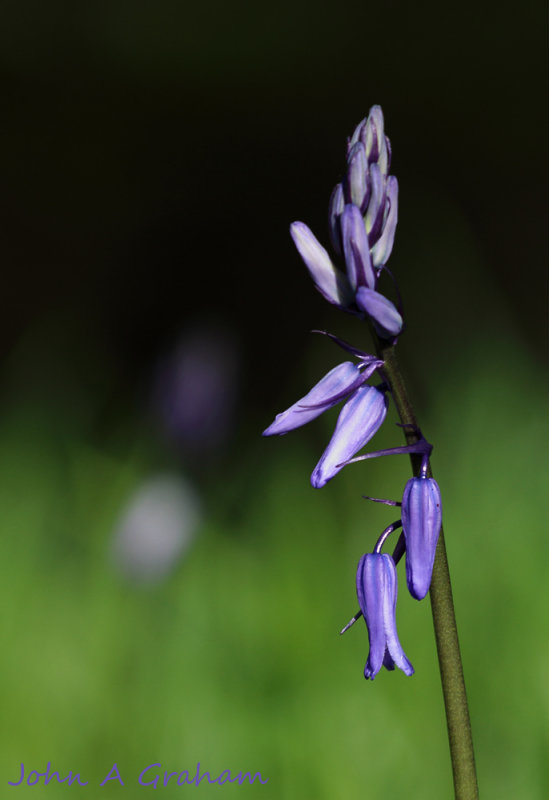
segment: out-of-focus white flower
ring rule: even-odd
[[[194,488],[177,474],[161,474],[145,481],[130,499],[114,532],[112,546],[113,558],[118,568],[129,577],[142,581],[153,581],[162,579],[179,561],[190,545],[201,517],[199,500]]]

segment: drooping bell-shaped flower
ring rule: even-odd
[[[331,440],[314,470],[311,477],[311,483],[314,488],[321,488],[339,472],[346,462],[350,459],[373,437],[384,421],[387,410],[388,402],[385,392],[373,386],[363,385],[354,392],[341,410]]]
[[[440,490],[437,483],[433,478],[421,477],[414,477],[407,482],[402,499],[402,523],[406,546],[406,571],[408,588],[413,597],[419,600],[423,599],[429,591],[437,544],[442,522],[442,511]]]
[[[408,677],[415,672],[405,654],[399,640],[396,628],[397,576],[394,561],[388,554],[376,553],[368,553],[360,559],[357,570],[356,583],[358,601],[368,629],[370,649],[364,672],[365,678],[373,680],[383,665],[389,670],[393,670],[396,664]]]

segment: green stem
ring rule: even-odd
[[[454,608],[443,530],[441,528],[433,570],[430,592],[431,605],[447,722],[450,751],[456,800],[478,800],[478,789],[470,721]],[[378,341],[378,353],[385,363],[383,370],[384,376],[390,386],[392,395],[402,423],[419,426],[397,361],[394,347]],[[418,438],[412,428],[404,428],[406,439],[410,445]],[[416,456],[411,456],[414,474],[418,474],[421,459]]]

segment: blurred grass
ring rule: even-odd
[[[204,499],[207,514],[195,544],[174,574],[159,586],[145,588],[126,583],[110,568],[110,536],[124,502],[155,461],[139,440],[121,456],[95,448],[64,421],[29,404],[12,402],[0,418],[0,579],[4,646],[0,666],[2,717],[1,768],[6,780],[16,780],[20,763],[43,772],[48,761],[64,775],[71,769],[97,787],[116,761],[129,791],[136,792],[138,773],[150,763],[161,762],[160,771],[195,771],[197,762],[215,777],[224,770],[261,772],[267,785],[224,785],[223,795],[285,798],[439,798],[452,796],[443,711],[428,602],[418,604],[401,588],[397,611],[400,638],[417,672],[413,678],[384,671],[370,685],[361,673],[367,654],[367,633],[361,623],[341,639],[336,633],[355,611],[354,574],[359,556],[371,547],[392,513],[362,501],[359,495],[397,496],[408,471],[405,460],[387,459],[350,468],[322,492],[311,491],[307,479],[318,455],[302,433],[274,441],[259,441]],[[442,487],[447,541],[473,721],[482,797],[543,799],[548,795],[549,644],[547,630],[549,544],[544,524],[547,474],[547,384],[510,340],[495,348],[463,349],[462,361],[443,365],[429,417],[420,414],[427,435],[436,442],[434,469]],[[115,781],[101,789],[104,798],[118,796],[122,788]],[[236,514],[226,512],[230,497],[247,498]],[[51,783],[46,796],[65,797],[68,788]],[[386,425],[378,441],[396,442],[395,430]],[[185,789],[169,784],[162,796],[178,798]],[[328,435],[332,419],[318,421],[319,437]],[[208,798],[221,790],[201,783],[201,793]]]

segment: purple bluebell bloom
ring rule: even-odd
[[[369,441],[381,425],[385,417],[388,403],[385,391],[365,384],[374,372],[383,365],[383,361],[362,352],[333,337],[342,347],[357,356],[359,363],[344,362],[334,368],[326,375],[303,397],[283,412],[277,415],[272,424],[263,432],[263,436],[282,435],[309,422],[342,400],[346,402],[339,416],[333,436],[310,478],[314,488],[321,488],[344,466],[343,462],[349,459]]]
[[[314,488],[321,488],[336,475],[349,459],[353,457],[375,434],[381,426],[386,416],[388,402],[385,392],[375,387],[366,385],[359,388],[353,393],[340,412],[335,429],[329,444],[311,475],[311,483]]]
[[[405,654],[399,640],[396,628],[397,577],[395,564],[390,555],[379,553],[369,553],[361,557],[358,566],[356,580],[357,595],[360,609],[367,625],[370,649],[364,672],[365,678],[373,680],[383,665],[389,670],[393,670],[396,664],[408,677],[415,672]]]
[[[404,491],[402,503],[402,523],[406,546],[406,571],[408,588],[413,597],[419,600],[423,599],[429,591],[438,538],[440,533],[442,519],[441,496],[437,482],[433,478],[421,477],[413,477],[407,483]]]

